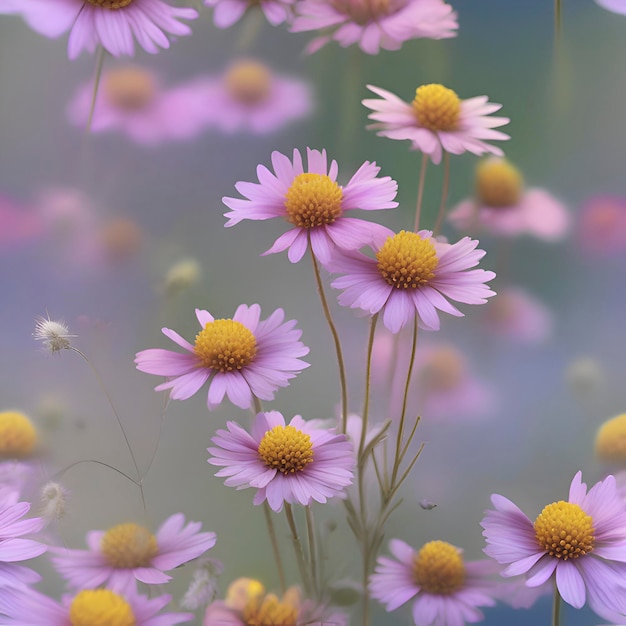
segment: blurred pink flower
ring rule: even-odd
[[[598,5],[607,10],[619,14],[626,15],[626,0],[594,0]]]
[[[548,338],[553,328],[553,317],[551,311],[539,300],[524,290],[518,287],[505,287],[490,303],[484,310],[484,321],[487,332],[494,333],[520,343],[539,343]]]
[[[301,32],[331,28],[332,33],[315,38],[306,50],[312,54],[330,41],[335,39],[343,48],[357,43],[363,52],[377,55],[380,49],[398,50],[405,41],[418,38],[440,39],[454,37],[458,26],[456,12],[441,0],[338,0],[331,2],[327,0],[299,0],[295,6],[296,15],[292,24],[291,32]]]
[[[154,54],[161,48],[169,48],[170,43],[166,34],[181,36],[191,34],[190,27],[182,23],[178,19],[195,19],[198,15],[194,9],[173,7],[160,0],[20,0],[19,5],[11,0],[5,5],[0,4],[0,13],[20,13],[33,30],[48,37],[55,38],[69,30],[68,55],[70,59],[76,59],[84,49],[93,54],[99,45],[114,56],[133,55],[135,38],[146,52]]]
[[[578,222],[578,234],[577,238],[581,249],[591,256],[603,257],[626,252],[626,198],[607,195],[601,195],[589,199],[582,208]]]
[[[311,112],[312,106],[311,91],[308,84],[302,81],[273,74],[270,68],[258,61],[242,59],[232,64],[222,76],[208,78],[197,81],[198,92],[201,96],[202,106],[208,125],[216,127],[223,132],[249,131],[256,134],[270,133],[295,120],[305,117]]]
[[[93,114],[90,130],[95,133],[119,130],[138,143],[151,146],[168,141],[181,141],[193,139],[206,127],[206,104],[203,97],[203,90],[195,81],[167,89],[163,88],[154,73],[137,66],[119,66],[103,73]],[[86,127],[92,105],[93,83],[89,82],[79,88],[68,105],[67,114],[71,123],[82,129]]]
[[[570,220],[569,214],[565,206],[545,190],[537,188],[524,189],[521,173],[505,159],[493,157],[485,160],[477,166],[476,185],[476,198],[462,201],[449,213],[448,220],[458,229],[465,231],[483,230],[493,235],[511,237],[528,234],[547,241],[556,241],[563,238],[569,230]]]
[[[0,249],[11,249],[31,241],[38,239],[42,234],[44,229],[41,219],[34,210],[19,206],[12,201],[5,197],[0,196]]]
[[[503,156],[502,150],[485,142],[485,140],[508,140],[510,136],[492,129],[509,123],[509,118],[490,116],[503,105],[488,102],[487,96],[480,96],[465,100],[461,100],[454,91],[439,84],[430,84],[417,87],[415,99],[409,104],[405,102],[392,93],[369,84],[368,88],[382,99],[364,99],[361,104],[373,111],[368,117],[375,122],[367,127],[378,131],[378,135],[397,140],[411,140],[411,149],[420,151],[428,155],[435,164],[441,162],[443,150],[453,154],[461,154],[467,151],[477,155],[488,153]]]
[[[259,7],[268,21],[275,26],[287,21],[291,16],[293,4],[295,0],[203,0],[206,6],[214,8],[213,19],[215,26],[224,29],[229,27],[236,23],[244,14],[249,8]]]

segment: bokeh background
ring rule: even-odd
[[[456,0],[461,30],[455,40],[406,42],[401,50],[370,57],[332,44],[309,58],[302,52],[310,37],[249,20],[222,32],[213,26],[208,8],[192,26],[194,34],[154,57],[140,52],[136,60],[173,83],[202,74],[217,74],[237,55],[255,56],[280,72],[309,80],[315,95],[314,115],[271,135],[205,133],[193,141],[145,148],[116,133],[86,137],[67,123],[66,106],[75,89],[94,74],[95,58],[66,59],[66,39],[51,41],[32,32],[18,17],[0,17],[0,194],[25,211],[33,210],[46,190],[63,188],[84,194],[103,223],[122,217],[135,223],[138,238],[129,253],[105,262],[85,261],[71,232],[18,241],[0,231],[0,274],[1,410],[16,408],[30,414],[41,432],[41,473],[50,478],[77,461],[97,458],[132,475],[133,467],[109,405],[88,365],[72,352],[51,356],[31,339],[37,315],[63,319],[78,337],[74,341],[98,370],[124,422],[141,469],[148,467],[158,441],[158,450],[145,482],[149,524],[157,525],[178,510],[219,535],[212,553],[226,564],[221,587],[238,576],[256,576],[272,588],[277,582],[261,510],[251,507],[252,493],[225,488],[206,461],[210,436],[229,419],[246,421],[246,413],[227,404],[207,414],[204,394],[165,407],[165,398],[152,390],[158,380],[134,370],[134,353],[149,347],[170,347],[159,329],[167,325],[190,339],[196,334],[195,306],[229,318],[239,303],[260,303],[265,316],[279,306],[299,322],[312,365],[270,404],[287,416],[328,419],[337,413],[339,389],[332,345],[315,293],[310,263],[290,264],[284,255],[258,258],[284,229],[281,223],[247,222],[225,231],[221,197],[235,194],[237,180],[254,180],[257,163],[269,164],[271,151],[324,147],[338,162],[344,184],[364,160],[374,160],[399,183],[400,208],[374,217],[395,230],[412,224],[420,157],[404,143],[389,141],[366,131],[365,84],[375,84],[410,100],[417,84],[444,82],[463,98],[487,94],[511,120],[506,155],[523,170],[529,185],[547,188],[567,205],[574,223],[567,239],[554,245],[523,237],[507,245],[487,236],[480,243],[488,252],[481,266],[498,271],[496,292],[509,284],[521,285],[549,306],[554,321],[549,338],[529,346],[494,336],[485,322],[485,307],[464,308],[467,318],[446,318],[437,337],[423,333],[423,340],[451,343],[464,351],[475,373],[494,391],[494,405],[478,419],[423,420],[416,438],[426,446],[404,491],[405,503],[390,522],[387,535],[418,545],[436,538],[464,547],[467,559],[481,558],[483,543],[479,522],[493,492],[505,494],[534,518],[545,504],[566,497],[570,479],[579,468],[589,484],[613,470],[593,457],[597,426],[626,407],[625,256],[586,252],[579,218],[582,205],[599,194],[625,195],[626,129],[622,119],[626,94],[626,19],[605,11],[589,0],[564,0],[561,42],[555,47],[552,3],[542,0]],[[48,531],[51,541],[82,548],[85,532],[133,519],[145,520],[136,487],[105,467],[84,462],[59,475],[72,496],[67,516]],[[361,410],[367,322],[336,306],[333,310],[348,354],[351,409]],[[329,568],[342,578],[359,574],[358,550],[341,520],[342,506],[318,507],[320,519],[341,522],[332,535]],[[164,294],[163,276],[174,263],[185,258],[195,258],[203,269],[200,281],[175,296]],[[500,606],[486,611],[486,625],[548,623],[549,600],[526,612]],[[453,157],[448,207],[472,194],[475,156]],[[439,202],[443,168],[429,167],[422,224],[432,227]],[[374,624],[409,624],[407,610],[390,615],[376,611]],[[602,622],[588,612],[566,611],[568,625]],[[179,599],[188,583],[192,567],[177,571],[172,589]],[[58,593],[62,584],[43,563],[43,590]],[[423,497],[438,505],[428,512],[417,505]],[[443,232],[453,238],[459,235],[446,224]]]

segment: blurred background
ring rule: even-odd
[[[165,396],[152,390],[159,380],[134,369],[134,353],[150,347],[173,347],[159,331],[165,325],[192,341],[197,331],[194,307],[228,318],[240,303],[260,303],[264,318],[279,306],[302,328],[311,366],[270,404],[286,416],[327,419],[336,416],[340,397],[332,342],[315,295],[311,263],[290,264],[284,254],[258,258],[285,229],[281,221],[246,222],[225,231],[222,196],[236,196],[236,181],[256,181],[256,164],[269,165],[271,152],[324,147],[339,163],[339,180],[345,184],[364,160],[374,160],[399,183],[399,209],[365,216],[397,230],[412,227],[420,159],[404,142],[389,141],[365,130],[368,112],[360,103],[372,83],[410,101],[418,84],[441,82],[465,98],[486,94],[510,120],[505,154],[523,173],[528,186],[545,188],[566,206],[572,223],[564,239],[548,243],[528,236],[504,240],[477,233],[487,254],[480,266],[498,272],[493,289],[521,288],[541,305],[541,331],[523,339],[497,330],[496,300],[480,307],[461,306],[466,318],[442,318],[441,332],[420,334],[420,349],[450,346],[462,356],[464,374],[481,383],[480,402],[456,406],[414,405],[423,415],[416,439],[426,446],[403,493],[405,502],[389,523],[387,538],[398,537],[415,546],[437,538],[464,548],[466,559],[481,558],[484,544],[479,524],[492,492],[508,496],[533,519],[547,503],[567,497],[570,480],[580,468],[588,485],[619,468],[602,462],[593,452],[597,427],[626,408],[625,247],[604,245],[601,238],[621,227],[619,215],[602,231],[592,229],[594,207],[610,204],[626,214],[626,127],[624,123],[626,18],[607,12],[590,0],[564,0],[560,46],[555,52],[553,5],[547,1],[456,0],[460,29],[455,40],[406,42],[400,51],[370,56],[332,44],[309,57],[302,51],[312,36],[291,34],[250,16],[226,31],[215,28],[207,8],[192,25],[193,35],[173,42],[170,50],[151,56],[140,51],[134,61],[158,73],[164,84],[177,84],[204,75],[219,75],[234,58],[246,55],[268,64],[275,72],[308,81],[313,94],[313,114],[269,134],[204,132],[192,140],[145,147],[116,132],[88,135],[68,122],[67,106],[77,89],[94,75],[95,57],[67,60],[65,37],[53,41],[33,33],[18,17],[0,17],[0,274],[1,410],[18,409],[31,416],[40,433],[41,471],[45,477],[60,475],[72,498],[66,517],[48,530],[50,540],[79,549],[88,530],[145,518],[136,487],[111,470],[88,462],[62,472],[74,462],[96,458],[132,475],[133,467],[109,404],[89,366],[75,353],[48,354],[31,338],[37,315],[64,320],[106,386],[126,427],[141,469],[147,468],[158,444],[145,484],[149,523],[156,527],[177,510],[218,534],[211,555],[225,562],[222,589],[237,576],[258,577],[271,589],[277,582],[261,509],[251,507],[252,492],[226,488],[206,461],[211,436],[230,419],[245,423],[249,415],[227,403],[208,414],[205,392],[165,407]],[[361,411],[368,321],[339,308],[332,296],[333,310],[348,358],[351,410]],[[342,507],[332,504],[318,508],[320,519],[340,522],[331,539],[329,570],[341,578],[359,575],[358,551],[342,520]],[[452,158],[448,208],[473,195],[476,157],[468,155]],[[548,623],[549,599],[524,612],[501,607],[486,610],[486,625]],[[382,334],[376,358],[375,418],[383,421],[395,399],[384,395],[391,368]],[[422,225],[433,227],[440,199],[443,167],[430,166],[427,174]],[[178,262],[190,260],[197,264],[181,288],[172,288],[167,274]],[[409,624],[407,609],[388,615],[376,608],[374,624]],[[602,622],[588,611],[565,611],[568,625]],[[179,599],[188,584],[192,566],[177,572],[171,590]],[[42,590],[59,593],[62,584],[45,564]],[[447,223],[442,231],[454,242],[461,234]],[[438,505],[430,511],[417,505],[422,498]]]

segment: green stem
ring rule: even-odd
[[[255,396],[253,396],[254,406],[255,415],[264,411],[263,410],[262,404],[259,398]]]
[[[295,520],[291,506],[289,503],[285,502],[285,511],[289,527],[291,532],[292,542],[298,565],[304,589],[307,596],[310,593],[311,585],[309,578],[309,574],[305,559],[301,541],[299,537]]]
[[[554,0],[554,26],[555,40],[555,44],[558,45],[560,41],[561,31],[561,0]]]
[[[421,214],[423,196],[425,181],[426,170],[428,162],[429,157],[423,153],[422,158],[418,186],[415,220],[414,223],[414,230],[416,233],[419,229],[419,225]]]
[[[305,509],[307,529],[309,553],[309,560],[311,568],[311,575],[314,595],[316,600],[319,599],[318,574],[317,571],[317,552],[315,536],[315,525],[311,506],[306,506]]]
[[[266,523],[271,542],[278,574],[281,593],[284,594],[286,590],[286,581],[283,566],[276,534],[274,524],[273,525],[272,512],[266,500],[263,507]]]
[[[368,426],[371,383],[371,366],[376,326],[379,314],[377,313],[372,316],[371,320],[367,351],[366,370],[365,391],[362,418],[362,427],[360,437],[358,454],[359,462],[361,462],[361,458],[365,444],[367,430]]]
[[[327,299],[325,293],[317,260],[311,246],[310,233],[308,235],[308,243],[310,252],[318,291],[326,320],[329,326],[334,342],[339,371],[342,402],[342,433],[345,433],[347,429],[348,405],[348,399],[346,375],[343,354],[339,337],[338,332],[333,321]]]
[[[555,582],[554,589],[554,594],[552,614],[552,626],[559,626],[560,622],[560,617],[561,597]]]
[[[96,67],[94,81],[94,86],[92,94],[92,99],[87,122],[86,129],[86,134],[90,133],[97,96],[99,88],[105,53],[104,47],[100,45],[98,48],[96,60]]]
[[[448,194],[449,189],[450,167],[450,159],[448,151],[444,151],[444,176],[441,199],[438,215],[434,228],[434,236],[438,235],[441,229],[443,222]]]

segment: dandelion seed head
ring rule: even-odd
[[[57,521],[62,519],[66,512],[66,506],[69,493],[61,484],[54,482],[49,482],[41,489],[41,516],[50,521]]]
[[[223,573],[223,564],[215,559],[205,559],[195,570],[188,588],[181,602],[181,606],[188,610],[196,610],[201,607],[209,604],[215,600],[219,593],[218,577]]]
[[[166,293],[171,294],[177,293],[191,286],[199,281],[201,274],[201,265],[194,259],[183,259],[172,266],[165,275],[164,280],[164,288]]]
[[[52,353],[56,353],[62,350],[72,348],[70,339],[76,336],[71,335],[67,326],[63,322],[52,320],[48,318],[41,317],[37,319],[35,329],[33,336],[36,340],[42,341],[45,347]]]

